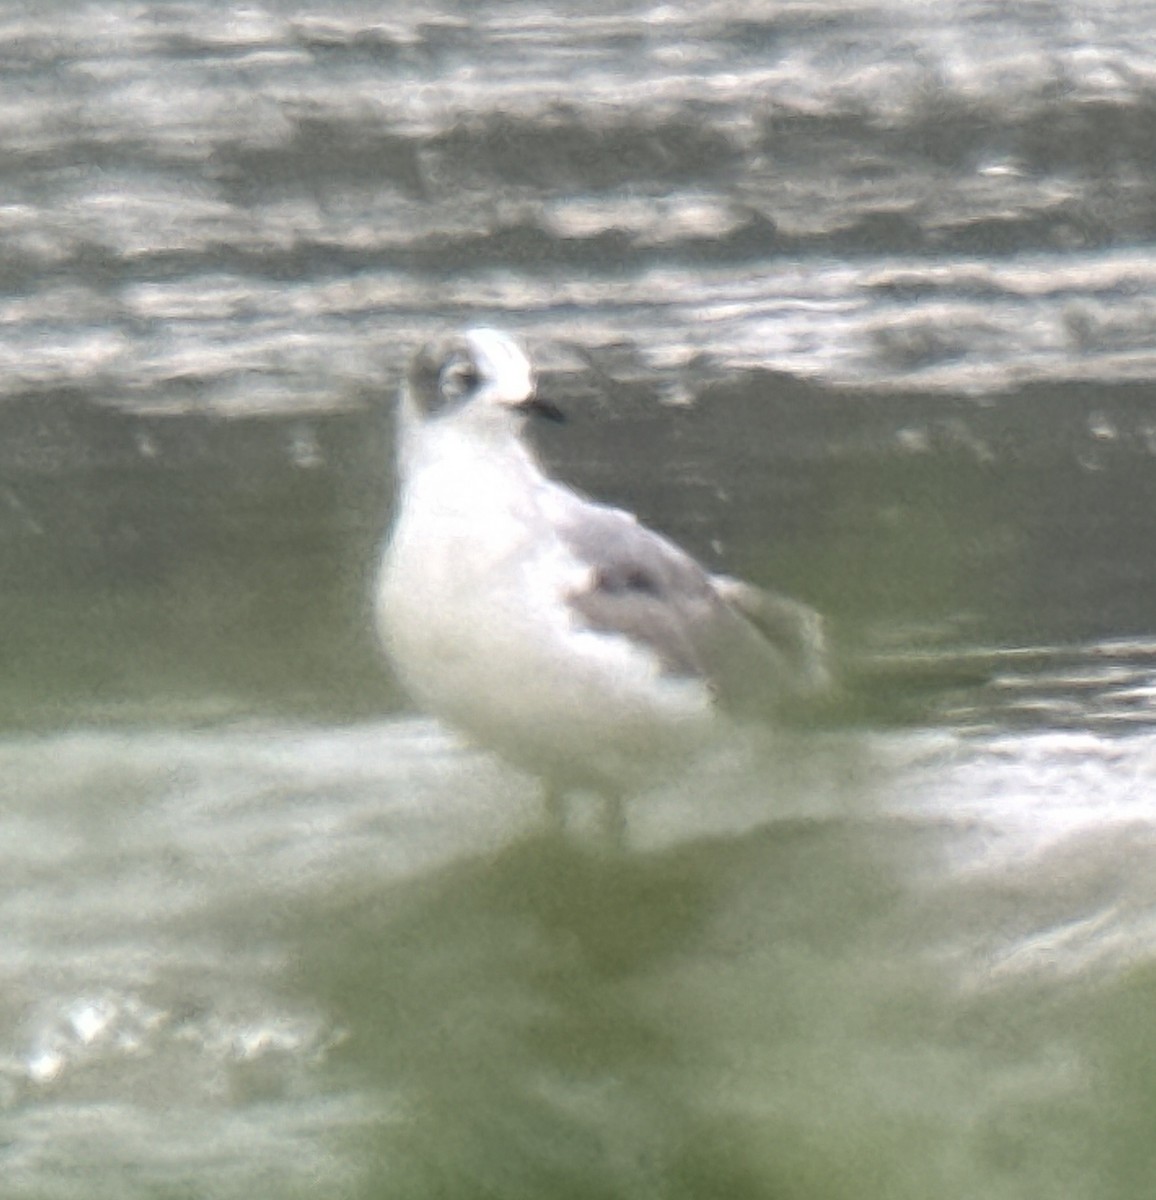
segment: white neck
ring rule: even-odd
[[[486,456],[496,463],[502,461],[513,475],[528,471],[534,474],[542,474],[535,455],[520,437],[522,416],[496,404],[472,402],[468,407],[447,416],[430,420],[423,418],[409,393],[408,386],[402,386],[397,409],[396,466],[399,480],[404,483],[409,475],[434,461],[473,455],[484,448]]]

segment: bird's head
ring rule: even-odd
[[[554,420],[564,419],[559,409],[537,396],[535,374],[529,358],[520,343],[508,334],[489,328],[475,328],[426,344],[414,356],[406,377],[405,396],[415,418],[423,422],[469,411],[480,419],[507,418],[535,414]]]

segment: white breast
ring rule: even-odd
[[[425,708],[514,762],[545,776],[610,788],[653,772],[657,761],[698,744],[713,719],[712,699],[699,683],[665,677],[654,655],[621,637],[582,629],[566,603],[566,596],[587,584],[588,571],[557,539],[538,501],[547,497],[547,485],[532,462],[479,456],[474,446],[443,438],[429,446],[408,478],[395,528],[384,557],[378,592],[378,618],[383,640],[404,684]]]

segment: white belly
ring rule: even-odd
[[[618,636],[584,630],[564,602],[565,594],[586,584],[587,570],[551,537],[531,536],[524,513],[514,514],[494,503],[482,521],[475,502],[466,513],[428,504],[415,505],[402,514],[385,554],[377,594],[377,615],[384,644],[405,686],[424,708],[513,762],[559,785],[587,785],[610,791],[631,789],[700,743],[715,724],[710,695],[699,682],[664,677],[654,656]]]

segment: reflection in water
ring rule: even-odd
[[[299,950],[295,984],[348,1030],[334,1067],[346,1082],[395,1088],[401,1114],[373,1134],[369,1172],[395,1195],[618,1196],[764,1195],[799,1186],[850,1197],[867,1153],[883,1171],[899,1165],[902,1126],[918,1127],[934,1098],[936,1135],[954,1140],[946,1114],[959,1102],[957,1072],[970,1070],[954,1053],[922,1043],[948,1015],[943,972],[924,956],[942,930],[924,931],[920,897],[912,889],[912,864],[942,859],[944,831],[934,824],[878,816],[869,799],[879,773],[864,774],[862,756],[839,757],[828,742],[826,773],[856,777],[843,798],[860,809],[780,819],[764,789],[762,816],[736,831],[697,835],[612,857],[563,837],[532,834],[490,855],[463,859],[402,884],[341,887],[289,924]],[[718,790],[694,798],[725,810],[729,796]],[[914,1173],[930,1187],[941,1169],[931,1162]],[[668,819],[690,800],[684,795],[664,810]],[[740,822],[721,810],[708,823]]]
[[[648,854],[607,858],[555,837],[528,839],[489,858],[452,865],[412,885],[337,899],[308,916],[298,980],[351,1030],[341,1055],[353,1076],[395,1084],[407,1116],[383,1130],[375,1169],[413,1195],[670,1195],[695,1194],[708,1183],[767,1187],[796,1151],[789,1113],[764,1121],[760,1109],[817,1103],[825,1087],[848,1088],[829,1038],[846,1048],[871,1024],[889,1025],[885,1005],[898,982],[874,962],[903,895],[882,858],[894,855],[874,835],[841,822],[797,822]],[[916,983],[905,966],[903,986]]]
[[[858,1197],[867,1178],[885,1179],[896,1196],[965,1195],[971,1187],[1004,1186],[1017,1196],[1066,1174],[1064,1195],[1085,1196],[1115,1172],[1100,1149],[1096,1081],[1118,1055],[1115,1027],[1098,1006],[1106,987],[1123,1015],[1152,994],[1148,973],[1126,966],[1147,927],[1143,901],[1101,908],[1121,839],[1107,832],[1089,861],[1083,823],[1098,817],[1059,806],[1047,772],[1067,754],[1085,766],[1085,787],[1113,790],[1088,743],[1040,745],[1020,759],[1014,739],[971,753],[963,742],[917,740],[879,747],[873,771],[825,743],[828,772],[856,775],[853,810],[782,819],[769,812],[751,826],[609,858],[566,839],[532,835],[490,855],[451,863],[412,883],[334,893],[292,930],[302,946],[296,985],[339,1017],[349,1034],[333,1067],[345,1080],[390,1082],[400,1107],[365,1146],[370,1176],[399,1195],[706,1195]],[[1154,843],[1148,835],[1126,873],[1151,862]],[[1065,993],[1054,990],[1056,968],[1080,981]],[[1150,1109],[1152,1100],[1126,1086],[1127,1096]],[[1109,769],[1118,752],[1105,743],[1102,764]],[[891,814],[875,805],[882,784]],[[1135,840],[1134,816],[1121,836]]]
[[[270,725],[214,731],[67,734],[6,740],[0,766],[10,789],[0,828],[8,888],[0,897],[8,980],[0,1037],[0,1153],[12,1196],[42,1197],[45,1175],[84,1181],[51,1195],[152,1195],[166,1187],[230,1197],[315,1195],[317,1186],[367,1196],[644,1196],[781,1195],[858,1200],[870,1178],[897,1196],[1118,1196],[1116,1141],[1137,1173],[1154,1165],[1138,1127],[1156,1098],[1132,1051],[1148,1043],[1155,840],[1146,786],[1155,745],[1147,735],[1027,732],[798,733],[770,761],[709,763],[705,774],[633,803],[630,849],[610,856],[581,834],[545,834],[533,786],[420,721],[342,728]]]

